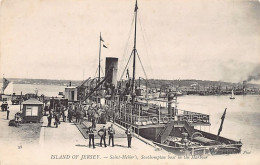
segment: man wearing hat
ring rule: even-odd
[[[105,139],[106,141],[106,129],[104,124],[103,128],[102,128],[98,131],[98,135],[101,137],[100,141],[100,145],[102,148],[102,139],[104,142],[104,146],[107,147],[106,143]]]
[[[131,148],[132,132],[132,128],[133,127],[129,126],[128,127],[125,133],[126,133],[127,137],[128,144],[128,148]]]
[[[88,131],[87,132],[89,135],[89,149],[91,146],[91,142],[92,140],[93,150],[95,148],[94,137],[94,131],[93,127],[89,127]]]
[[[112,147],[114,147],[114,137],[115,131],[113,127],[113,124],[110,125],[112,126],[108,128],[109,138],[109,144],[110,146],[110,141],[112,141]]]
[[[10,112],[9,107],[6,108],[7,114],[7,120],[9,120],[9,116]]]

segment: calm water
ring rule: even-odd
[[[180,109],[203,113],[210,114],[211,127],[202,127],[201,126],[201,130],[208,131],[212,133],[217,134],[220,125],[221,119],[220,119],[223,113],[225,108],[227,108],[226,116],[221,134],[221,136],[227,137],[236,140],[241,140],[243,144],[243,150],[252,151],[256,150],[260,150],[260,96],[254,96],[250,95],[244,96],[236,96],[236,99],[233,100],[229,99],[229,96],[182,96],[178,98],[178,108]],[[47,96],[57,96],[59,92],[64,92],[66,86],[40,85],[14,84],[14,92],[19,93],[23,90],[23,93],[34,93],[36,88],[38,89],[38,94],[43,94]],[[200,129],[198,126],[197,129]]]
[[[210,128],[208,127],[201,127],[202,130],[217,134],[221,121],[221,117],[223,113],[225,108],[227,108],[227,111],[222,131],[221,136],[227,137],[236,140],[241,140],[243,144],[243,149],[251,151],[260,149],[260,96],[246,95],[248,96],[238,96],[233,100],[229,99],[229,96],[183,96],[178,98],[179,103],[178,106],[181,110],[182,109],[198,112],[205,113],[210,115],[210,120],[211,124]],[[201,129],[198,126],[197,129]]]
[[[30,93],[35,93],[36,88],[38,91],[38,95],[44,94],[46,96],[57,96],[59,92],[64,92],[65,90],[65,86],[49,85],[38,85],[22,84],[14,84],[14,91],[16,94],[20,94],[22,90],[23,94]]]

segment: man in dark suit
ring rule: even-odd
[[[57,112],[54,114],[54,120],[55,118],[54,126],[55,124],[57,129],[60,122],[59,119],[59,114]]]
[[[9,120],[9,117],[10,111],[8,106],[6,110],[7,112],[7,120]]]
[[[70,124],[72,121],[72,115],[73,117],[72,107],[70,105],[68,112],[68,117]]]
[[[4,101],[1,105],[1,110],[4,111],[5,103],[4,105]]]
[[[131,148],[132,132],[132,128],[133,127],[129,126],[128,127],[125,133],[126,133],[127,137],[128,144],[128,148]]]
[[[96,119],[93,115],[92,120],[92,126],[94,130],[96,127]]]
[[[52,112],[50,110],[48,117],[47,116],[48,122],[48,123],[47,127],[51,127],[52,116]]]
[[[8,104],[5,100],[4,105],[4,111],[8,111],[6,110],[10,107],[8,107]]]
[[[102,128],[98,131],[98,135],[101,137],[100,141],[100,145],[102,148],[102,139],[104,142],[104,146],[107,147],[106,143],[105,139],[106,141],[106,129],[104,125],[103,128]]]
[[[89,149],[91,145],[91,142],[92,140],[93,148],[95,148],[94,137],[94,131],[93,127],[89,127],[88,131],[87,132],[89,135]]]
[[[110,125],[112,126],[108,128],[109,138],[109,144],[110,146],[110,141],[112,141],[112,147],[114,147],[114,137],[115,131],[113,127],[113,124]]]

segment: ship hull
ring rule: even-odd
[[[163,144],[155,142],[154,143],[162,148],[167,151],[177,155],[203,155],[214,155],[233,154],[237,154],[241,153],[241,150],[242,144],[240,141],[236,141],[223,137],[219,136],[219,138],[217,135],[195,129],[195,132],[197,132],[203,135],[204,138],[215,141],[215,144],[210,145],[212,144],[206,143],[204,144],[200,143],[200,145],[196,146],[185,146],[177,147],[165,144]],[[219,140],[214,140],[217,139]]]
[[[241,153],[241,145],[235,145],[237,144],[231,145],[220,145],[204,146],[192,147],[188,148],[182,147],[176,147],[163,144],[154,142],[152,142],[156,145],[167,151],[176,155],[190,155],[194,156],[211,155],[220,155],[233,154],[237,154]]]

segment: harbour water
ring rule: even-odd
[[[229,99],[230,96],[207,96],[187,95],[178,97],[178,108],[181,109],[196,112],[208,114],[210,115],[211,126],[200,127],[196,128],[204,131],[208,131],[212,133],[217,134],[221,121],[221,117],[223,113],[225,108],[227,108],[227,111],[221,135],[222,136],[236,140],[241,140],[243,144],[242,150],[247,151],[260,151],[260,128],[260,96],[258,95],[236,95],[234,99]],[[59,92],[64,92],[65,86],[45,85],[16,84],[14,84],[14,92],[19,94],[22,90],[23,94],[28,93],[35,93],[35,89],[37,88],[39,94],[43,94],[47,96],[57,96]]]
[[[178,98],[178,105],[179,109],[182,109],[197,112],[209,114],[210,116],[211,127],[202,127],[201,130],[205,131],[209,131],[212,133],[217,134],[221,122],[221,118],[223,114],[225,108],[227,108],[227,112],[225,118],[223,127],[220,135],[235,140],[241,140],[243,144],[242,150],[247,151],[252,151],[260,150],[260,128],[260,95],[247,95],[245,96],[241,95],[237,95],[235,99],[229,99],[230,96],[194,96],[188,95],[190,96],[183,96]],[[200,127],[196,128],[200,130]]]
[[[65,86],[51,85],[43,85],[27,84],[14,84],[14,94],[15,92],[18,96],[22,91],[24,93],[22,94],[31,93],[35,93],[36,88],[38,91],[38,95],[45,94],[43,95],[51,97],[53,96],[57,96],[59,92],[64,92],[65,90]]]

